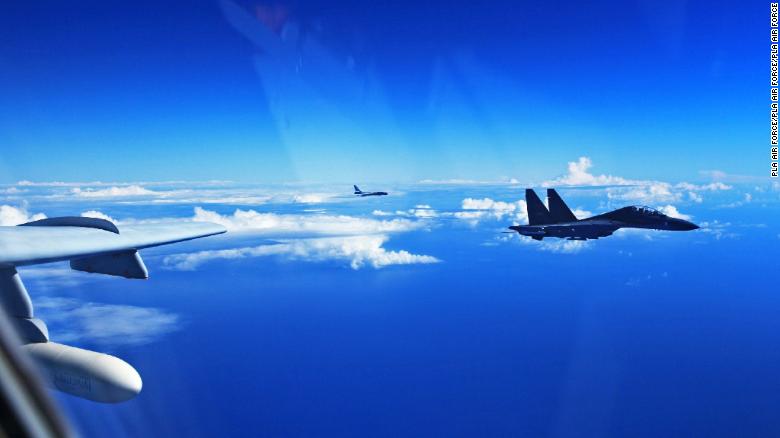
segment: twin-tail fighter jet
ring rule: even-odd
[[[554,189],[547,189],[548,210],[532,189],[526,189],[526,199],[529,225],[522,225],[510,226],[509,229],[539,241],[547,237],[564,238],[568,240],[586,240],[609,236],[621,228],[638,228],[675,231],[683,231],[696,230],[698,226],[686,220],[670,217],[652,208],[643,206],[628,206],[606,213],[583,219],[578,219],[572,212]]]
[[[116,357],[50,341],[47,325],[34,316],[32,302],[16,268],[24,266],[69,260],[72,270],[137,279],[148,279],[148,271],[138,251],[142,249],[224,233],[225,229],[219,225],[199,222],[126,225],[120,229],[109,220],[81,217],[56,217],[25,223],[18,226],[0,226],[0,303],[14,326],[23,347],[38,364],[53,388],[73,395],[98,402],[115,403],[131,399],[141,391],[142,381],[137,371],[127,363]]]

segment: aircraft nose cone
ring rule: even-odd
[[[679,220],[677,224],[679,230],[685,231],[689,231],[694,230],[700,228],[699,226],[691,222],[683,220]]]

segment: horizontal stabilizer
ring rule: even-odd
[[[544,225],[553,223],[550,213],[536,194],[533,189],[527,189],[525,194],[527,207],[529,225]]]
[[[562,199],[554,189],[547,189],[547,197],[549,206],[549,210],[552,220],[556,223],[561,223],[576,222],[578,220]]]
[[[72,269],[90,273],[97,273],[135,279],[144,279],[148,278],[148,271],[139,253],[134,250],[100,255],[70,260],[70,265]]]

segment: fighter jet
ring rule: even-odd
[[[357,185],[353,185],[354,189],[354,194],[357,195],[361,197],[372,196],[381,196],[388,195],[388,193],[386,192],[364,192],[359,189]]]
[[[670,217],[652,208],[643,206],[628,206],[606,213],[583,219],[578,219],[572,212],[554,189],[547,189],[549,211],[532,189],[526,189],[526,200],[528,212],[529,225],[512,226],[508,228],[536,240],[541,240],[546,237],[564,238],[568,240],[586,240],[609,236],[621,228],[638,228],[677,231],[684,231],[695,230],[698,226],[688,221]]]
[[[108,403],[114,403],[131,399],[140,392],[142,385],[141,377],[131,365],[116,357],[49,341],[49,330],[43,321],[34,317],[32,302],[16,268],[20,266],[34,265],[67,260],[73,270],[137,279],[148,279],[148,271],[137,250],[223,233],[227,231],[221,226],[209,223],[179,223],[137,224],[118,227],[113,222],[103,219],[80,217],[59,217],[43,219],[14,226],[0,226],[0,304],[15,328],[23,349],[37,362],[53,388],[89,400]]]

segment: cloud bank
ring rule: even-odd
[[[35,308],[37,315],[47,322],[52,329],[52,339],[59,342],[71,343],[86,342],[116,346],[140,345],[150,343],[169,333],[179,329],[179,316],[154,308],[86,302],[70,298],[40,297],[35,300]]]
[[[685,199],[686,195],[688,200],[698,203],[704,201],[700,193],[730,190],[733,188],[721,182],[714,182],[707,184],[694,184],[686,182],[675,184],[659,181],[637,180],[628,179],[623,177],[603,174],[597,175],[590,173],[590,169],[593,165],[590,158],[584,156],[575,161],[569,162],[566,174],[555,179],[542,182],[542,187],[580,186],[579,187],[607,186],[607,197],[614,200],[636,202],[645,204],[679,202]]]
[[[475,199],[473,198],[467,198],[462,201],[461,207],[463,211],[454,213],[454,217],[465,221],[474,226],[481,220],[488,219],[501,220],[505,218],[515,221],[519,223],[527,222],[527,206],[525,200],[520,200],[513,202],[496,201],[490,198]]]
[[[236,209],[232,215],[224,215],[196,206],[193,221],[212,222],[222,225],[232,232],[242,232],[264,234],[347,235],[383,234],[409,231],[426,227],[423,222],[404,219],[381,220],[343,215],[311,214],[289,214],[263,213],[252,210],[246,210]]]
[[[393,265],[425,264],[436,263],[441,261],[433,256],[412,254],[405,250],[395,251],[389,251],[382,246],[389,238],[383,235],[363,235],[365,236],[333,237],[295,240],[277,244],[229,249],[203,251],[192,253],[171,255],[164,258],[164,264],[171,268],[181,270],[192,270],[206,261],[218,259],[237,259],[272,256],[277,256],[286,259],[313,262],[321,262],[334,260],[348,262],[351,268],[356,270],[368,265],[377,269]]]
[[[103,189],[82,189],[78,187],[72,189],[71,193],[77,197],[90,198],[108,198],[125,197],[148,196],[157,195],[157,192],[147,189],[139,185],[132,185],[128,186],[114,186]]]

